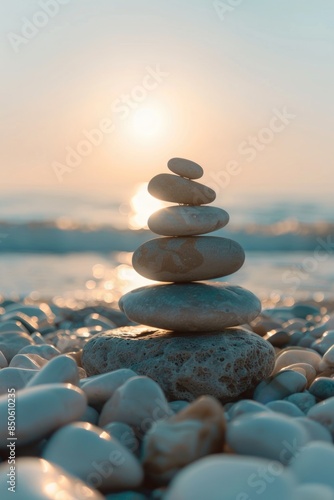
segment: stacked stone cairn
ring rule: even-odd
[[[245,257],[242,247],[236,242],[228,238],[206,235],[227,225],[229,214],[221,208],[204,206],[215,200],[216,194],[212,189],[196,181],[203,176],[203,168],[192,161],[180,158],[172,158],[168,163],[169,173],[157,174],[148,184],[148,193],[160,200],[177,204],[157,211],[148,220],[149,229],[160,236],[145,242],[133,253],[133,267],[141,276],[163,283],[144,286],[126,294],[120,299],[119,306],[128,318],[141,325],[121,329],[112,332],[121,361],[116,361],[114,356],[109,370],[126,366],[157,381],[171,398],[191,400],[203,394],[210,394],[224,401],[229,401],[252,390],[258,382],[270,374],[274,363],[274,353],[271,345],[246,328],[232,328],[238,325],[247,325],[260,313],[261,303],[255,295],[242,287],[223,282],[206,281],[230,275],[242,267]]]
[[[163,236],[144,243],[133,254],[133,267],[142,276],[160,282],[169,282],[165,285],[149,286],[132,292],[121,299],[121,305],[128,317],[137,322],[163,329],[182,332],[215,331],[249,322],[258,316],[261,307],[260,302],[252,293],[238,286],[234,286],[224,283],[197,283],[201,281],[223,277],[237,272],[242,266],[246,257],[242,248],[237,242],[227,238],[214,236],[201,236],[226,226],[229,220],[229,214],[221,208],[204,206],[214,201],[217,194],[210,188],[193,180],[203,176],[203,169],[194,162],[179,158],[174,158],[168,162],[168,168],[176,175],[165,173],[156,175],[149,183],[148,192],[157,199],[178,204],[157,211],[148,219],[148,225],[151,231]],[[137,300],[131,300],[135,295]]]

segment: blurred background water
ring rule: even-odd
[[[5,295],[30,295],[35,299],[56,297],[60,300],[101,300],[115,304],[121,294],[128,290],[151,282],[139,276],[131,267],[131,254],[143,241],[158,236],[143,228],[151,208],[145,185],[139,185],[127,201],[123,199],[113,201],[104,196],[68,196],[52,194],[23,194],[18,197],[3,197],[1,201],[0,244],[0,279],[1,293]],[[334,254],[333,223],[334,203],[327,199],[307,202],[276,199],[254,199],[250,196],[242,201],[226,197],[218,203],[230,213],[229,226],[213,234],[235,238],[246,249],[246,262],[242,269],[234,275],[223,279],[249,288],[263,298],[270,296],[273,301],[281,297],[311,297],[316,300],[334,295]],[[320,254],[316,252],[319,242],[323,243]]]

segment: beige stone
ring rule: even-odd
[[[245,257],[242,247],[235,241],[225,238],[210,236],[191,236],[178,238],[166,237],[153,239],[143,244],[134,252],[132,262],[134,269],[143,276],[156,281],[171,282],[183,282],[207,280],[226,276],[234,273],[242,267]]]
[[[227,212],[222,209],[216,207],[200,206],[171,206],[157,211],[150,216],[148,220],[148,225],[151,231],[157,234],[165,236],[189,236],[209,233],[217,230],[225,226],[229,220],[229,216]]]
[[[151,195],[160,200],[170,202],[193,205],[198,205],[207,204],[213,202],[216,197],[216,193],[209,187],[194,181],[171,174],[159,174],[152,178],[148,185],[148,190]]]
[[[144,468],[148,476],[157,483],[164,484],[173,478],[181,468],[207,455],[214,453],[219,453],[223,451],[225,431],[226,427],[223,406],[216,400],[209,396],[203,396],[192,403],[176,415],[166,420],[159,420],[145,436],[143,442],[142,457]]]
[[[169,159],[167,166],[168,165],[169,170],[178,175],[184,177],[191,179],[197,179],[202,177],[204,172],[202,167],[193,161],[182,158],[176,158]]]

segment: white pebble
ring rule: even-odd
[[[74,385],[78,385],[79,379],[78,368],[76,362],[70,356],[64,355],[60,355],[53,358],[31,379],[27,385],[29,387],[45,384],[54,383],[70,383]]]
[[[312,350],[302,349],[290,349],[292,350],[287,350],[278,355],[275,365],[274,372],[275,373],[283,368],[296,363],[310,363],[318,372],[319,365],[321,361],[321,356],[316,352]]]
[[[138,376],[129,379],[115,391],[113,395],[106,403],[103,408],[100,416],[99,425],[102,427],[107,424],[114,421],[124,422],[134,427],[137,433],[143,436],[152,425],[158,420],[172,415],[173,413],[169,407],[168,403],[162,390],[158,384],[150,378],[143,376]]]
[[[56,466],[40,458],[25,457],[16,459],[16,488],[15,493],[11,492],[7,492],[8,484],[8,463],[6,462],[0,465],[0,490],[3,492],[1,496],[2,500],[54,500],[58,499],[75,500],[104,500],[104,497],[97,491],[91,488],[86,484],[77,478],[65,473],[63,469]]]
[[[252,457],[242,457],[218,455],[201,459],[183,469],[172,481],[163,500],[220,500],[224,499],[233,500],[254,500],[258,498],[262,500],[294,500],[293,493],[295,482],[292,474],[285,470],[281,463]]]
[[[79,418],[84,413],[87,404],[84,393],[78,388],[69,384],[49,384],[30,388],[26,388],[21,391],[16,399],[16,433],[17,441],[22,445],[33,443],[45,437],[51,432],[64,425]],[[8,433],[7,425],[8,403],[7,394],[0,397],[0,448],[6,448]]]
[[[109,491],[115,491],[126,488],[134,488],[139,487],[143,479],[143,471],[138,459],[116,440],[112,439],[110,435],[102,429],[87,423],[77,422],[63,427],[53,434],[49,440],[43,452],[43,458],[61,467],[71,474],[81,479],[97,489],[103,489]]]
[[[334,397],[331,397],[315,405],[308,411],[307,416],[309,418],[317,421],[327,428],[330,432],[334,438]]]
[[[135,372],[129,369],[121,369],[99,375],[92,376],[83,380],[80,384],[80,386],[85,393],[89,404],[92,405],[103,405],[114,393],[117,389],[129,379],[138,376]]]
[[[332,444],[321,442],[311,442],[302,448],[291,463],[289,468],[300,483],[320,483],[334,488],[334,448]]]
[[[238,454],[245,455],[251,455],[279,461],[284,464],[287,464],[291,458],[297,451],[309,441],[309,435],[302,425],[298,423],[295,419],[273,412],[258,413],[246,414],[228,422],[227,429],[226,440],[230,448]]]

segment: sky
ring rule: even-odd
[[[106,195],[118,199],[135,189],[136,184],[146,182],[155,174],[166,171],[168,159],[176,156],[189,158],[201,164],[205,171],[204,182],[214,188],[220,196],[240,197],[244,195],[321,199],[330,193],[334,185],[333,148],[334,102],[333,98],[334,68],[334,4],[333,0],[115,0],[13,0],[0,3],[1,138],[2,142],[0,155],[1,175],[0,193],[46,192]]]

